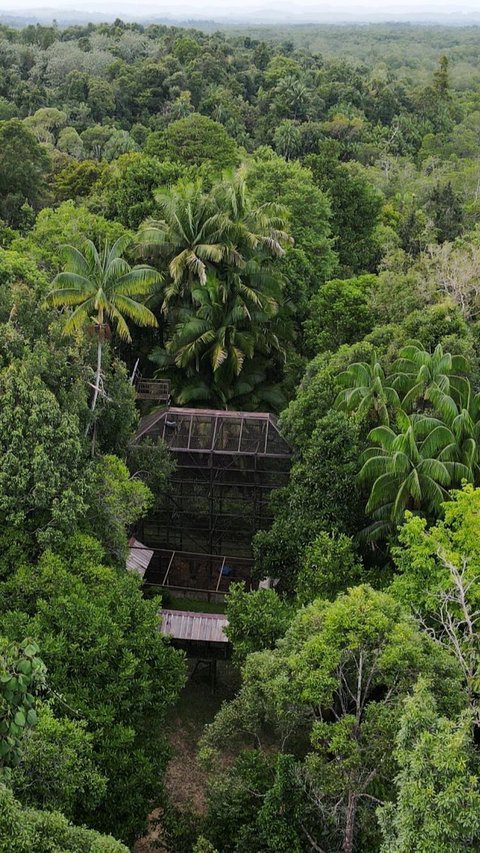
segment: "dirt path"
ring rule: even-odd
[[[217,668],[217,690],[212,694],[210,678],[207,668],[200,668],[192,675],[193,665],[189,665],[189,679],[173,711],[169,726],[169,740],[172,752],[172,757],[167,767],[166,776],[166,786],[172,804],[181,811],[200,815],[205,811],[206,773],[198,763],[197,756],[198,742],[207,723],[211,722],[224,700],[232,698],[238,686],[238,676],[229,662],[219,661]],[[132,853],[149,853],[154,850],[158,853],[168,853],[167,848],[161,845],[161,817],[160,810],[154,810],[151,815],[151,827],[147,835],[138,841],[132,849]]]

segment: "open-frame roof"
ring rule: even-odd
[[[162,438],[172,451],[178,452],[253,455],[288,459],[291,454],[290,447],[279,431],[276,417],[269,413],[224,411],[219,410],[169,407],[148,415],[141,419],[135,440],[136,444],[148,437]]]

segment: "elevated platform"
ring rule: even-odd
[[[151,379],[144,379],[140,377],[136,379],[134,386],[136,391],[136,396],[138,400],[144,400],[162,404],[168,406],[170,401],[170,384],[168,381]]]
[[[203,613],[166,609],[161,610],[161,633],[174,639],[187,642],[205,642],[225,644],[229,642],[224,632],[224,628],[228,625],[228,621],[223,614]]]

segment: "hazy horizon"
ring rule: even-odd
[[[140,0],[136,3],[108,0],[73,0],[68,6],[65,0],[0,0],[0,13],[12,17],[29,15],[39,15],[44,19],[58,12],[66,18],[79,14],[97,19],[102,16],[109,18],[120,16],[130,20],[152,18],[178,19],[182,18],[196,18],[200,20],[243,21],[258,22],[262,20],[288,22],[355,22],[409,20],[413,22],[421,20],[434,22],[442,19],[460,22],[464,19],[480,19],[480,9],[469,0],[459,6],[454,0],[441,0],[417,2],[413,0],[398,0],[386,9],[384,0],[342,0],[338,3],[328,2],[319,4],[313,0],[302,0],[292,9],[291,3],[271,0],[245,0],[241,3],[236,0],[211,0],[207,3],[202,0],[178,0],[173,11],[171,4],[153,3],[148,0]]]

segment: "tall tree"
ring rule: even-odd
[[[435,700],[423,679],[417,684],[413,695],[406,699],[396,738],[395,756],[400,768],[395,780],[398,801],[390,803],[379,810],[379,817],[384,839],[381,853],[462,853],[466,850],[478,848],[480,844],[480,828],[478,817],[480,810],[480,766],[471,736],[471,719],[468,713],[452,720],[439,714]]]
[[[397,359],[392,368],[392,385],[403,397],[401,405],[405,411],[411,411],[419,407],[423,409],[429,398],[429,394],[432,389],[437,389],[460,401],[464,395],[468,394],[468,383],[465,377],[468,371],[466,359],[462,356],[444,352],[442,345],[438,344],[433,352],[428,352],[421,343],[413,341],[402,348]]]
[[[33,133],[18,118],[0,123],[0,215],[8,224],[14,227],[21,225],[22,213],[22,206],[26,204],[35,207],[39,203],[49,165],[49,158],[45,148],[38,143]]]
[[[249,787],[259,793],[253,819],[246,810],[237,809],[237,832],[245,837],[242,819],[252,821],[259,851],[299,851],[315,850],[344,851],[377,849],[378,829],[373,818],[372,805],[392,796],[392,779],[396,768],[390,745],[401,713],[401,700],[411,689],[412,678],[428,672],[435,693],[441,701],[442,710],[461,707],[462,694],[458,669],[450,655],[419,629],[391,596],[365,585],[351,589],[331,603],[320,599],[298,611],[284,637],[273,650],[268,649],[248,655],[243,671],[243,684],[234,701],[224,704],[205,736],[204,745],[220,750],[238,743],[238,736],[254,738],[260,755],[271,754],[272,733],[277,747],[274,760],[277,772],[286,760],[292,763],[291,782],[297,781],[296,787],[267,785],[267,795],[253,779]],[[222,848],[222,828],[212,828],[211,841],[222,849],[249,850],[248,846]],[[282,830],[288,832],[288,843],[281,847],[277,842]],[[220,787],[225,798],[236,776]],[[288,825],[282,827],[284,813],[289,815]],[[223,774],[221,767],[215,764],[215,773]]]
[[[365,511],[375,519],[363,534],[372,540],[381,538],[403,521],[405,510],[423,510],[434,514],[439,512],[441,505],[448,497],[447,487],[452,484],[453,472],[458,476],[468,476],[468,469],[464,466],[439,459],[439,453],[448,442],[448,430],[444,430],[435,422],[437,432],[433,440],[432,435],[425,437],[426,428],[425,419],[411,422],[404,414],[400,420],[403,430],[397,434],[389,426],[379,426],[370,431],[369,438],[376,446],[365,451],[365,461],[359,475],[360,481],[371,485],[371,490]]]
[[[49,297],[50,304],[57,306],[76,306],[66,319],[64,329],[66,335],[85,327],[88,322],[97,337],[97,358],[94,389],[91,406],[94,411],[101,388],[102,362],[102,346],[110,331],[108,320],[113,322],[120,337],[128,342],[132,339],[125,317],[142,326],[157,326],[155,315],[135,297],[147,295],[160,278],[159,273],[150,266],[144,265],[131,266],[123,256],[131,242],[131,237],[125,236],[117,239],[111,247],[107,242],[99,252],[92,241],[86,240],[82,252],[70,244],[64,247],[66,258],[65,270],[55,277]]]
[[[370,363],[361,362],[353,363],[344,371],[338,375],[337,381],[341,388],[335,401],[335,408],[349,412],[355,411],[359,418],[367,417],[372,418],[381,424],[386,425],[390,424],[390,417],[400,406],[398,394],[392,386],[390,378],[386,379],[384,371],[374,351]]]
[[[207,192],[199,180],[192,183],[181,182],[169,192],[157,196],[164,216],[163,220],[147,222],[140,230],[138,240],[142,252],[152,257],[159,254],[168,265],[167,282],[163,289],[163,309],[167,325],[165,347],[152,352],[152,358],[171,379],[175,399],[180,403],[208,398],[217,405],[225,406],[234,398],[245,397],[256,370],[258,377],[252,385],[265,400],[268,393],[268,360],[271,354],[282,353],[281,335],[288,338],[288,327],[281,310],[282,292],[280,275],[272,275],[271,259],[282,255],[290,238],[284,229],[285,217],[283,209],[271,202],[254,207],[242,173],[227,176]],[[248,371],[249,379],[245,384],[242,380]]]

